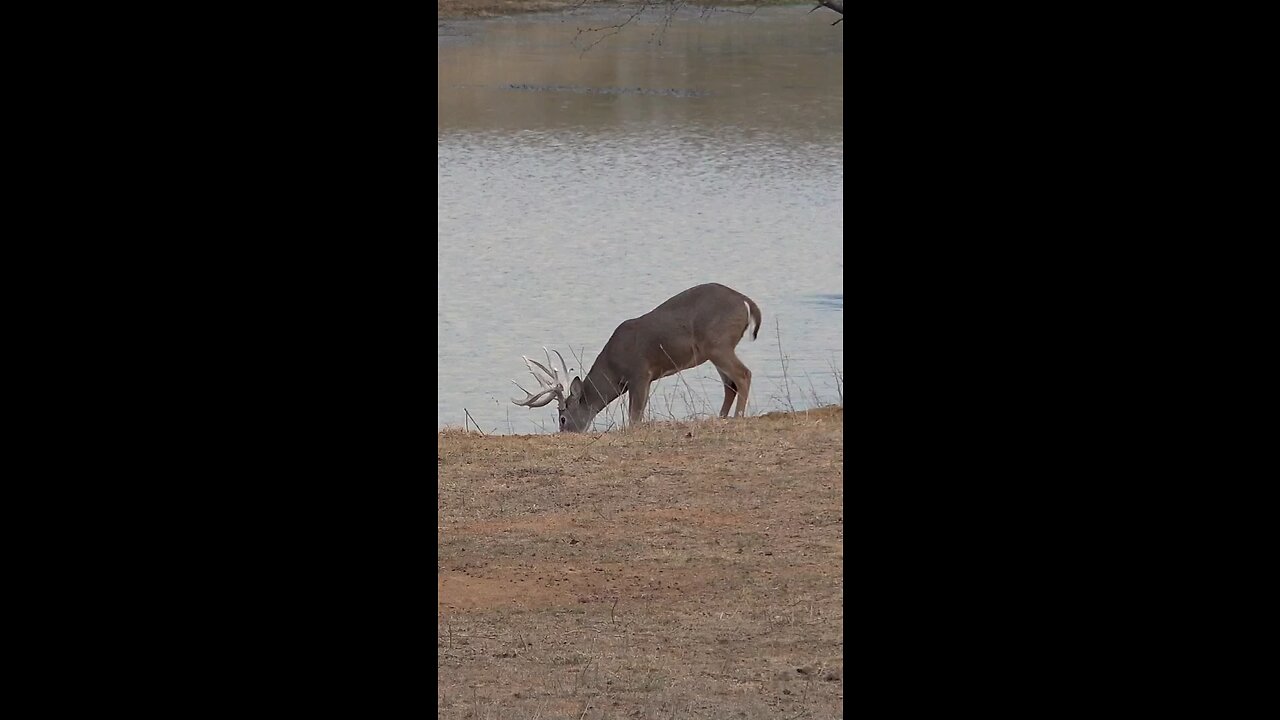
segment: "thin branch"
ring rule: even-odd
[[[611,31],[604,34],[591,43],[581,51],[580,57],[585,55],[585,53],[604,40],[611,36],[619,33],[623,27],[629,24],[651,7],[651,0],[643,0],[635,11],[628,18],[617,24],[598,27],[578,28],[573,44],[577,46],[577,37],[587,33],[607,30]]]
[[[844,14],[843,5],[843,0],[816,0],[818,4],[814,8],[809,11],[810,13],[822,7],[826,7],[843,15]],[[840,23],[843,19],[843,16],[832,23],[833,26]]]
[[[475,426],[477,431],[483,436],[486,434],[483,432],[478,424],[470,414],[468,410],[464,406],[464,413],[466,414],[466,418],[470,420],[471,424]]]

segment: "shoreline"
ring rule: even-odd
[[[529,13],[566,11],[577,8],[622,7],[634,5],[624,0],[437,0],[437,21],[483,18],[505,17]],[[803,5],[808,3],[795,0],[702,0],[698,2],[681,3],[681,7],[753,7]],[[652,11],[662,11],[660,7],[655,6]]]

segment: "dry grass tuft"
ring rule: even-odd
[[[641,717],[762,718],[834,718],[843,716],[843,409],[830,407],[799,413],[772,413],[758,418],[651,423],[608,433],[484,437],[454,429],[439,432],[438,529],[438,715],[442,718],[618,718]]]

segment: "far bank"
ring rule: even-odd
[[[483,17],[499,17],[531,12],[567,11],[574,8],[638,6],[640,3],[611,0],[438,0],[438,20]],[[752,1],[736,0],[711,0],[698,3],[679,3],[680,7],[696,8],[703,7],[745,8],[784,5],[806,5],[792,0],[777,1],[773,0]],[[651,8],[649,12],[662,12],[666,3],[660,3]]]

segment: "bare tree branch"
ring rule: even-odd
[[[843,5],[843,0],[816,0],[818,4],[809,12],[812,12],[821,7],[826,7],[839,13],[842,15],[844,14]],[[840,18],[831,24],[836,25],[844,19]]]

